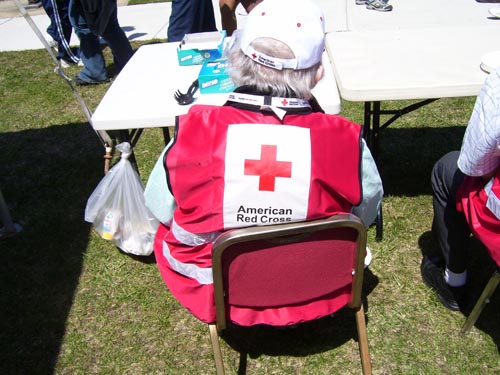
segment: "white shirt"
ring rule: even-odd
[[[476,101],[472,115],[465,133],[458,161],[458,168],[465,174],[471,176],[483,176],[495,170],[500,164],[500,67],[488,75],[484,85]]]

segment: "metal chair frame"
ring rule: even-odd
[[[477,301],[473,309],[466,320],[461,330],[462,335],[466,334],[470,329],[476,322],[480,315],[482,311],[488,302],[489,298],[493,295],[500,281],[500,275],[498,267],[489,280],[483,291],[481,295]]]
[[[351,214],[339,214],[326,219],[304,222],[282,224],[231,230],[220,236],[213,245],[212,263],[216,309],[216,324],[209,324],[209,331],[215,359],[217,374],[221,375],[225,374],[219,339],[219,335],[227,328],[226,303],[225,293],[226,289],[223,279],[222,257],[226,249],[235,244],[251,241],[266,239],[270,240],[285,237],[290,242],[299,242],[313,232],[343,228],[351,228],[357,231],[357,243],[356,257],[351,288],[351,299],[347,306],[355,310],[355,314],[362,371],[364,375],[371,375],[371,366],[365,317],[361,296],[364,268],[364,258],[366,250],[367,234],[366,228],[359,218]]]

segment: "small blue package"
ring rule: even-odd
[[[200,93],[204,94],[232,92],[235,87],[227,71],[227,59],[218,59],[216,60],[206,60],[201,69],[198,78]]]
[[[178,46],[177,51],[178,62],[180,66],[195,65],[201,65],[208,59],[212,59],[210,60],[221,58],[223,53],[223,46],[226,35],[226,30],[221,31],[207,32],[200,33],[186,34]]]

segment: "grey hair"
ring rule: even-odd
[[[309,68],[299,70],[287,69],[279,70],[271,68],[255,62],[250,58],[244,54],[240,47],[240,37],[239,32],[234,32],[231,44],[225,52],[228,60],[229,73],[235,85],[238,86],[248,85],[256,87],[259,92],[269,92],[271,96],[280,97],[285,97],[290,96],[290,93],[294,93],[297,98],[307,100],[311,99],[312,95],[311,91],[317,83],[316,79],[318,70],[321,66],[321,62]],[[287,45],[275,39],[269,38],[260,38],[251,43],[254,49],[270,56],[281,58],[295,58],[294,54]]]

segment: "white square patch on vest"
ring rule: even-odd
[[[310,129],[285,125],[255,124],[238,124],[228,126],[225,160],[225,180],[223,210],[224,224],[225,229],[257,225],[266,225],[305,220],[307,216],[311,173],[311,150]]]

